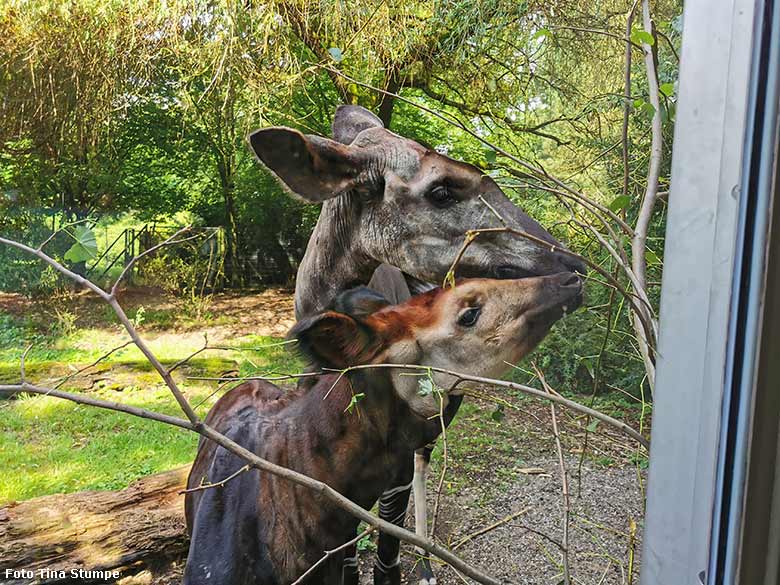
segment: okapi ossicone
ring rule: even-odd
[[[205,423],[263,458],[323,481],[365,509],[370,509],[411,461],[413,452],[431,442],[440,433],[442,408],[446,424],[451,418],[451,405],[459,402],[457,379],[445,373],[431,373],[437,392],[421,393],[418,377],[398,368],[368,368],[323,374],[286,395],[269,382],[245,382],[224,395],[211,410]],[[290,333],[306,357],[317,367],[342,369],[364,364],[416,364],[488,376],[498,375],[531,351],[568,307],[574,308],[581,300],[582,280],[570,273],[517,280],[467,279],[453,288],[430,290],[400,305],[388,306],[373,292],[361,288],[344,294],[331,310],[300,320]],[[188,585],[290,585],[321,559],[325,551],[337,548],[355,536],[359,520],[310,490],[268,473],[252,470],[236,476],[221,487],[186,493],[185,508],[191,540],[184,581]],[[226,479],[246,464],[243,460],[208,440],[202,440],[188,482],[189,488]],[[349,568],[354,562],[343,550],[329,557],[306,582],[339,585],[352,577]],[[400,583],[399,551],[382,549],[381,542],[375,566],[375,583]],[[385,513],[402,517],[406,506]]]
[[[338,294],[352,287],[369,283],[392,302],[408,300],[411,291],[422,292],[443,281],[468,230],[508,225],[548,242],[549,246],[505,234],[483,235],[473,242],[457,266],[456,276],[509,279],[568,272],[585,273],[585,264],[566,254],[563,246],[503,193],[493,179],[471,164],[462,163],[385,129],[380,119],[363,107],[348,105],[337,108],[332,125],[332,139],[302,133],[291,128],[264,128],[251,134],[248,140],[257,157],[294,196],[311,203],[322,203],[322,210],[296,277],[295,310],[297,319],[312,315],[331,305]],[[413,463],[404,464],[396,485],[388,492],[386,499],[409,501],[410,484],[414,483],[416,532],[427,535],[426,478],[430,449],[420,449]],[[423,582],[432,585],[436,583],[426,559],[417,566]],[[380,548],[393,548],[399,545],[392,536],[380,535]],[[356,571],[350,583],[357,583]]]

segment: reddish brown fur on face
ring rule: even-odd
[[[436,306],[446,292],[443,288],[437,288],[422,294],[418,295],[401,305],[389,307],[372,314],[365,320],[366,324],[380,336],[384,347],[403,339],[408,339],[413,337],[415,329],[433,326],[440,317],[441,313]]]

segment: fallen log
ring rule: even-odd
[[[4,585],[78,583],[104,583],[114,581],[95,577],[99,572],[118,571],[121,578],[145,570],[157,570],[185,557],[188,548],[183,509],[183,496],[178,493],[184,488],[189,467],[184,467],[140,479],[125,489],[116,491],[91,491],[41,497],[0,507],[0,582]]]

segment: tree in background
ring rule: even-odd
[[[327,135],[334,108],[344,102],[361,104],[377,112],[389,128],[474,164],[493,174],[519,203],[633,294],[645,294],[639,306],[656,306],[665,221],[662,213],[654,213],[655,194],[667,192],[681,4],[670,0],[652,3],[632,1],[446,0],[283,2],[173,0],[168,2],[73,0],[62,2],[10,0],[0,10],[0,227],[23,225],[40,214],[11,212],[11,208],[53,208],[70,217],[131,212],[143,220],[163,219],[183,210],[197,215],[204,224],[224,226],[231,279],[239,285],[251,258],[267,258],[265,266],[289,279],[294,274],[318,210],[291,200],[253,159],[243,141],[248,130],[279,124]],[[550,378],[553,385],[601,388],[602,369],[617,386],[637,388],[652,371],[651,340],[612,284],[589,286],[591,308],[566,321],[566,339],[551,339],[545,359],[563,364]],[[447,121],[428,114],[409,101],[443,114]],[[580,193],[595,204],[582,204]]]

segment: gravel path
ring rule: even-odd
[[[525,462],[534,473],[521,475],[506,488],[491,483],[462,488],[456,495],[442,498],[437,536],[451,545],[513,514],[520,512],[514,519],[464,543],[456,550],[462,557],[504,582],[522,585],[556,585],[563,582],[561,569],[562,501],[559,469],[554,458],[539,457]],[[638,582],[641,545],[643,504],[636,466],[627,465],[610,467],[595,466],[585,463],[582,472],[582,491],[578,494],[576,476],[571,481],[571,503],[569,559],[573,582],[578,584],[620,585]],[[180,582],[181,565],[162,575],[133,582],[139,584],[172,585]],[[403,583],[417,583],[412,570],[416,556],[410,547],[403,546]],[[361,554],[361,585],[373,584],[371,569],[373,552],[364,550]],[[438,583],[445,585],[465,582],[448,567],[435,566]],[[579,459],[569,456],[566,467],[576,471]],[[631,542],[633,542],[633,577],[629,580],[629,571]],[[633,540],[629,536],[632,519],[636,530]],[[406,526],[413,526],[412,506]],[[434,498],[431,494],[430,509]]]
[[[546,473],[523,475],[505,489],[484,485],[467,488],[442,502],[437,536],[451,545],[515,513],[520,513],[514,519],[463,544],[457,551],[462,557],[502,581],[525,585],[550,585],[562,583],[561,551],[563,507],[559,469],[553,458],[539,458],[528,461],[530,467],[544,469]],[[576,478],[572,482],[569,555],[570,571],[575,583],[614,585],[638,582],[643,507],[636,466],[624,466],[607,468],[585,464],[582,471],[582,491],[578,494]],[[405,583],[416,583],[412,572],[415,556],[411,548],[404,547],[403,563]],[[436,574],[440,584],[458,583],[462,580],[449,568],[437,567]],[[370,584],[372,553],[364,552],[361,556],[363,577],[361,583]],[[633,582],[628,578],[630,548],[633,548]],[[567,467],[577,470],[577,458],[568,458]],[[629,537],[631,521],[635,523],[635,537]],[[409,516],[406,525],[413,525],[413,517]]]

